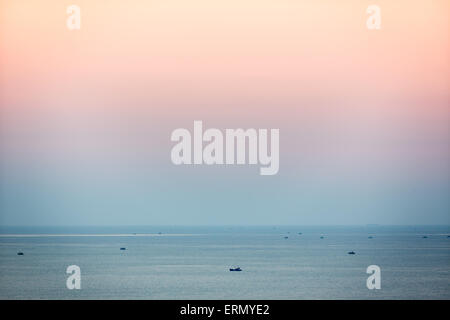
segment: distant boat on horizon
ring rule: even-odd
[[[348,252],[349,255],[353,255],[357,254],[353,251]]]
[[[230,268],[229,271],[241,271],[243,270],[239,267],[235,267],[237,268]]]
[[[17,255],[24,255],[24,253],[22,252],[18,252]]]

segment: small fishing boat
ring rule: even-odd
[[[235,267],[237,268],[230,268],[229,271],[241,271],[243,270],[239,267]]]
[[[22,252],[18,252],[17,255],[24,255],[24,253]]]
[[[348,252],[348,254],[353,255],[357,254],[353,251],[349,251],[351,252]]]
[[[125,247],[121,247],[120,250],[126,250],[126,248]]]

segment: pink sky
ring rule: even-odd
[[[195,217],[206,223],[233,223],[237,216],[243,224],[253,221],[286,223],[448,223],[448,182],[450,178],[449,0],[318,0],[310,1],[288,0],[73,0],[0,0],[0,174],[2,211],[1,224],[35,223],[148,223],[192,222]],[[205,127],[226,128],[280,128],[280,172],[262,181],[256,168],[221,167],[193,168],[174,166],[170,160],[170,133],[179,126],[192,130],[193,120],[202,120]],[[81,29],[71,31],[66,28],[66,7],[73,4],[81,7]],[[368,30],[366,8],[373,3],[381,7],[381,30]],[[197,207],[205,201],[205,193],[211,206],[222,202],[224,195],[229,200],[216,215]],[[191,214],[180,216],[179,211]]]
[[[76,1],[81,8],[81,30],[71,31],[66,28],[66,7],[73,2],[44,0],[31,1],[1,1],[0,38],[0,67],[1,107],[4,124],[3,140],[12,145],[24,143],[55,150],[55,137],[72,137],[88,154],[91,149],[108,148],[107,139],[125,139],[123,119],[147,132],[152,127],[167,131],[180,126],[190,126],[195,118],[215,127],[285,127],[285,152],[292,154],[284,161],[293,163],[319,149],[318,157],[345,148],[346,157],[356,156],[371,159],[378,154],[378,163],[396,160],[423,161],[442,170],[449,150],[444,147],[449,129],[449,1],[391,1],[329,0],[307,1],[282,0],[272,1],[206,1],[159,0],[155,1]],[[366,28],[368,4],[379,4],[382,14],[382,30],[371,31]],[[146,136],[142,143],[152,142],[163,148],[165,141]],[[47,138],[34,141],[38,132]],[[85,126],[94,129],[83,132]]]

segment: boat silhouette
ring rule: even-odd
[[[348,252],[348,254],[353,255],[357,254],[353,251],[349,251],[351,252]]]
[[[243,270],[239,267],[235,267],[237,268],[230,268],[229,271],[241,271]]]

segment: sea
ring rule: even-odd
[[[0,299],[252,299],[263,300],[294,299],[450,299],[450,226],[396,226],[366,225],[362,226],[201,226],[195,227],[161,226],[81,227],[0,227]],[[80,267],[80,289],[69,289],[66,282],[71,275],[66,269],[73,265]],[[380,289],[368,289],[367,280],[372,274],[366,271],[372,265],[378,265]],[[231,272],[230,268],[239,266],[243,270]]]

